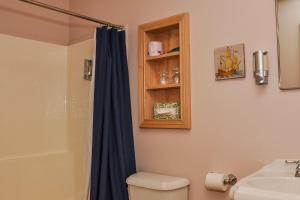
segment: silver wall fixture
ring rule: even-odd
[[[93,63],[92,60],[88,59],[85,59],[84,62],[84,79],[87,80],[91,80],[92,78],[93,67]]]
[[[253,53],[254,65],[254,74],[255,80],[257,85],[264,85],[268,84],[269,69],[268,62],[268,53],[269,52],[260,50]]]

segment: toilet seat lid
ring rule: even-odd
[[[149,189],[166,191],[167,190],[174,190],[179,189],[185,187],[189,185],[189,180],[185,178],[183,178],[168,176],[157,174],[143,172],[139,172],[130,176],[126,181],[128,185],[132,185],[135,186]]]

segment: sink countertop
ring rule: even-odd
[[[270,164],[265,166],[256,172],[240,180],[236,185],[231,188],[229,196],[233,200],[300,200],[300,178],[294,177],[295,172],[296,168],[296,164],[286,164],[284,160],[276,160]]]

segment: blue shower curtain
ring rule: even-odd
[[[96,58],[95,81],[94,102],[92,156],[91,183],[90,200],[128,200],[128,195],[127,191],[126,178],[136,172],[134,147],[133,136],[131,112],[130,93],[127,61],[125,35],[125,31],[119,31],[115,29],[108,29],[107,27],[97,28],[96,35]]]

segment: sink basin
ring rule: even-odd
[[[290,193],[299,194],[300,196],[300,179],[298,178],[291,178],[277,177],[267,178],[263,177],[265,178],[253,178],[248,180],[245,184],[247,184],[249,188],[250,187],[256,188],[261,190],[277,192],[284,193]]]
[[[234,200],[300,200],[300,178],[294,177],[295,169],[297,164],[287,164],[282,160],[277,160],[251,175],[239,181],[235,186],[231,188],[230,194],[230,198]]]

